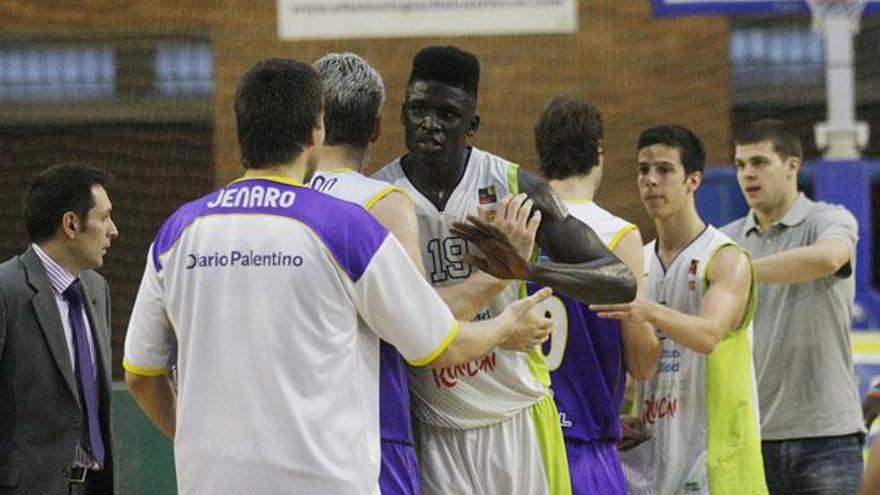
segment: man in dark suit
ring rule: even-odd
[[[110,309],[108,287],[103,277],[92,270],[103,265],[103,257],[118,232],[110,217],[111,205],[104,186],[108,178],[104,173],[83,165],[59,165],[46,170],[37,177],[25,195],[25,218],[31,245],[24,253],[0,264],[0,494],[37,494],[44,495],[107,494],[113,493],[110,417]]]

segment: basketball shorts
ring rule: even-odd
[[[420,430],[419,464],[421,469],[422,491],[425,495],[496,495],[501,494],[522,495],[571,495],[571,488],[564,443],[558,420],[558,414],[552,396],[548,394],[545,398],[502,422],[484,427],[464,430],[438,427],[422,424]]]
[[[381,444],[381,466],[379,482],[381,495],[417,495],[421,494],[420,487],[418,466],[414,446],[403,443],[383,440]]]
[[[565,445],[568,456],[568,461],[573,495],[593,495],[597,494],[610,495],[627,495],[626,482],[615,441],[609,440],[582,441],[571,439],[566,439]]]

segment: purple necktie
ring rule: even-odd
[[[81,439],[81,447],[92,455],[99,466],[103,466],[105,453],[99,418],[99,402],[95,369],[92,359],[86,325],[83,316],[83,295],[80,280],[76,279],[63,293],[69,305],[69,318],[72,329],[76,362],[75,373],[80,395],[80,401],[85,411],[87,419],[86,428]]]

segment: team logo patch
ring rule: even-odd
[[[489,204],[497,202],[497,197],[495,185],[490,185],[489,187],[483,188],[478,189],[479,203],[482,205]]]
[[[698,260],[692,258],[688,271],[688,289],[693,292],[696,288],[697,275],[698,267]]]

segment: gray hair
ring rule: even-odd
[[[376,121],[379,117],[385,100],[385,88],[380,74],[362,58],[354,53],[329,53],[314,62],[313,67],[321,77],[325,86],[324,119],[326,132],[325,145],[349,145],[360,149],[367,148]]]

